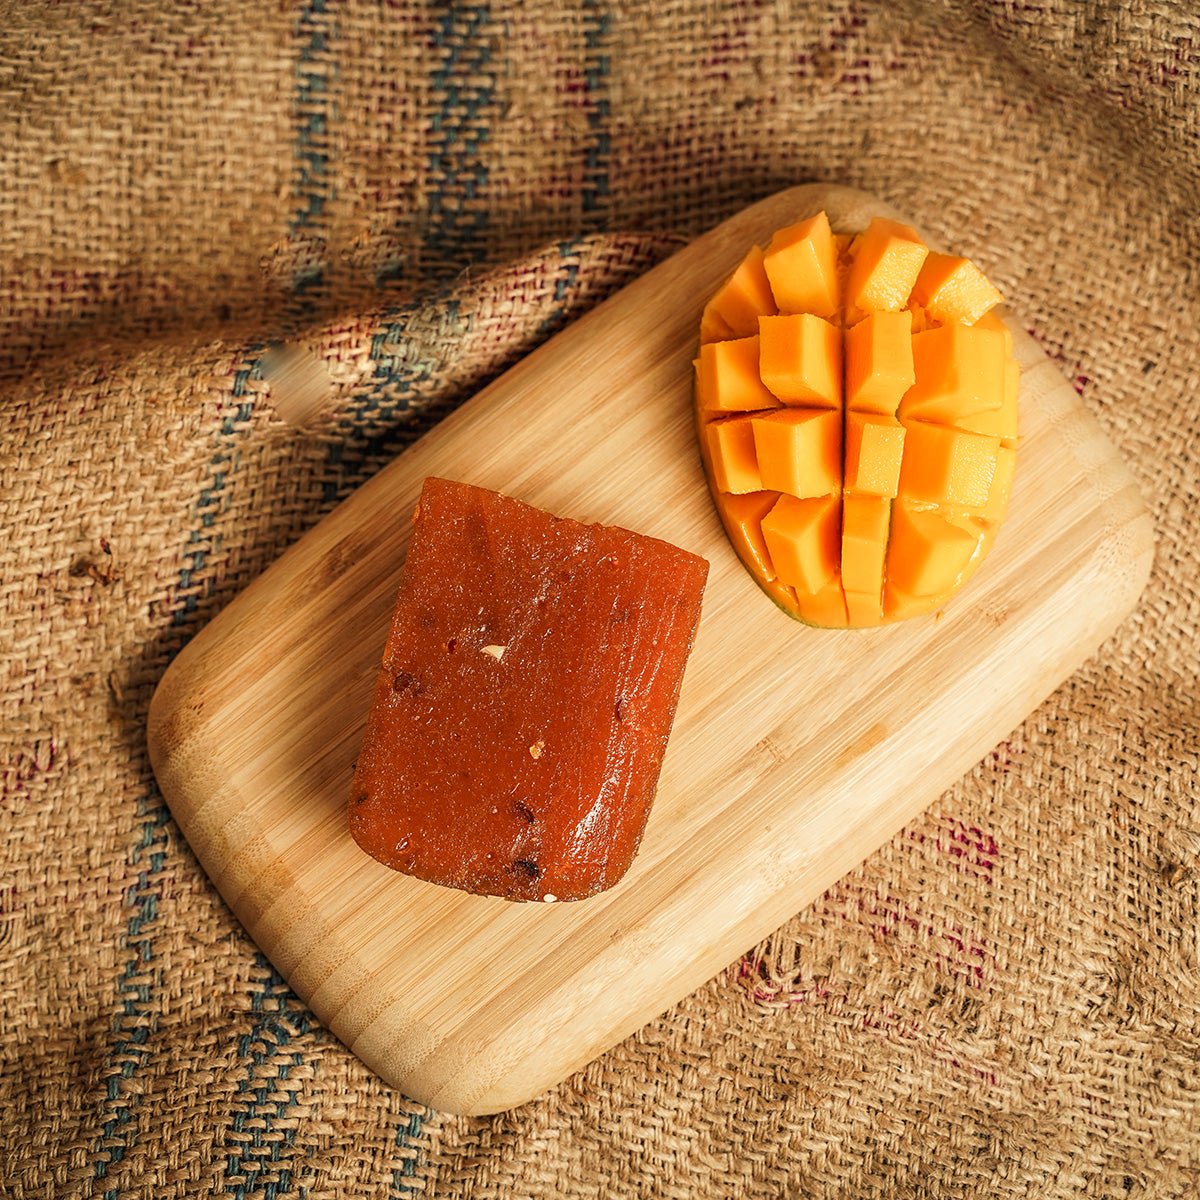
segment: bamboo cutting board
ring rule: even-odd
[[[287,552],[192,641],[166,672],[152,704],[148,739],[154,768],[174,815],[214,883],[248,931],[318,1018],[373,1070],[413,1098],[449,1112],[490,1113],[534,1098],[705,982],[875,850],[1013,730],[1129,614],[1146,581],[1152,555],[1152,527],[1130,476],[1064,379],[1028,337],[1018,333],[1022,450],[1008,520],[984,566],[942,613],[873,631],[818,632],[793,622],[762,595],[730,550],[709,498],[694,441],[689,392],[701,305],[755,241],[824,207],[837,228],[858,229],[884,207],[858,192],[813,185],[776,194],[705,235],[530,355],[372,479]],[[348,789],[421,481],[431,473],[494,488],[565,516],[620,525],[670,540],[711,560],[704,608],[647,832],[632,870],[614,890],[577,904],[521,905],[440,888],[390,872],[355,847],[344,824]]]

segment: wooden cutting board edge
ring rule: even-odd
[[[861,842],[851,840],[838,852],[834,847],[802,891],[779,889],[772,904],[747,904],[747,918],[736,927],[737,951],[724,941],[707,955],[677,955],[661,996],[640,1008],[615,1010],[596,1021],[597,1038],[572,1052],[568,1040],[548,1040],[535,1055],[514,1024],[487,1042],[483,1022],[467,1023],[460,1038],[443,1038],[414,1019],[400,999],[371,996],[371,972],[362,970],[358,989],[342,983],[336,1003],[320,1004],[320,983],[296,990],[313,1005],[316,1014],[382,1076],[428,1103],[453,1111],[491,1113],[531,1098],[667,1008],[812,899],[863,858]],[[222,763],[212,753],[195,682],[249,651],[257,623],[254,584],[199,635],[165,675],[153,702],[149,734],[152,761],[169,805],[207,870],[260,947],[277,941],[278,906],[288,894],[286,879],[265,888],[255,877],[256,853],[269,853],[244,808],[246,798],[224,786]],[[1099,436],[1096,425],[1064,382],[1046,387],[1043,401],[1065,444],[1090,457],[1085,466],[1096,493],[1106,503],[1106,523],[1096,542],[1096,570],[1112,590],[1106,618],[1064,647],[1062,657],[1031,680],[1027,691],[996,712],[998,734],[958,748],[951,760],[931,765],[925,787],[875,825],[876,846],[900,829],[1041,703],[1120,623],[1136,603],[1149,572],[1154,545],[1148,519],[1130,475]],[[832,194],[823,184],[778,194],[727,223],[712,242],[739,252],[771,228]],[[527,379],[537,381],[540,350],[470,401],[428,435],[424,453],[435,451],[439,440],[453,446],[459,426],[480,422],[494,393],[503,392],[511,407]],[[344,526],[320,557],[325,571],[321,581],[333,585],[341,569],[370,549],[371,531],[357,533],[344,523],[353,510],[350,500],[321,524]],[[672,259],[622,292],[640,288],[649,299],[672,293]],[[871,197],[836,189],[845,225],[853,222],[845,213],[881,211]],[[278,579],[311,552],[313,530],[269,569]],[[714,250],[711,279],[693,287],[700,299],[729,272],[728,256]],[[559,336],[585,337],[588,322],[604,322],[609,301]],[[293,947],[286,954],[289,979],[303,974],[304,954]],[[388,485],[379,475],[351,499]],[[545,1003],[563,1002],[550,988]],[[256,593],[269,601],[269,588]]]

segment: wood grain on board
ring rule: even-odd
[[[701,306],[754,242],[764,243],[775,229],[825,208],[836,228],[853,231],[887,208],[860,192],[814,184],[773,195],[703,236],[528,356],[373,478],[291,548],[188,645],[165,674],[153,702],[148,738],[155,770],[172,812],[215,885],[256,942],[321,1021],[373,1070],[412,1098],[449,1112],[486,1113],[523,1103],[560,1081],[713,976],[869,855],[1003,739],[1096,649],[1136,604],[1153,552],[1151,525],[1132,479],[1070,386],[1015,321],[1022,445],[1008,520],[986,562],[942,612],[879,630],[820,632],[791,621],[761,593],[729,548],[704,482],[691,418],[691,380]],[[630,873],[612,891],[576,904],[517,904],[455,892],[391,872],[357,849],[345,829],[348,789],[421,482],[428,474],[463,479],[577,519],[615,524],[667,539],[710,560],[712,573],[647,834]]]

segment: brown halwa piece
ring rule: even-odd
[[[625,530],[561,518],[476,486],[430,478],[424,484],[348,805],[350,831],[362,849],[392,869],[438,884],[514,900],[578,900],[610,888],[625,874],[639,846],[652,802],[709,571],[705,560],[658,539]]]

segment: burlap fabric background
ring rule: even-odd
[[[975,2],[497,3],[9,0],[0,5],[0,588],[3,867],[0,873],[0,1192],[7,1196],[868,1197],[1182,1197],[1200,1194],[1200,787],[1197,780],[1200,502],[1197,498],[1200,23],[1188,3]],[[531,347],[723,216],[777,188],[822,178],[871,189],[983,264],[1129,461],[1157,523],[1157,566],[1138,611],[1092,661],[926,815],[720,977],[544,1098],[501,1117],[461,1119],[430,1112],[381,1084],[316,1023],[234,922],[174,827],[148,769],[144,728],[152,689],[174,652],[288,545],[430,423]]]

